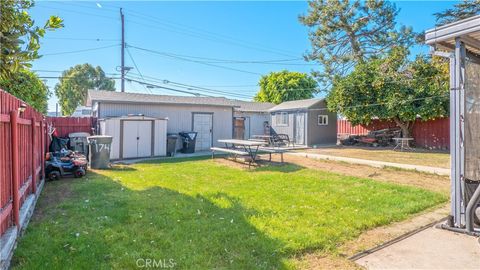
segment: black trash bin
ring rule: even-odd
[[[176,151],[176,144],[178,139],[178,135],[176,134],[167,134],[167,156],[174,156]]]
[[[87,137],[89,145],[89,157],[90,167],[93,169],[105,169],[109,168],[110,162],[110,153],[111,145],[113,137],[104,135],[98,135],[94,136]]]
[[[190,131],[192,132],[180,132],[179,135],[181,136],[182,142],[182,147],[181,152],[184,153],[194,153],[195,151],[195,146],[197,134],[197,132],[196,132]]]

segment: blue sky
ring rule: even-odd
[[[300,58],[310,47],[308,36],[308,29],[299,23],[298,16],[307,11],[307,3],[300,1],[288,2],[284,1],[266,2],[249,1],[239,2],[217,1],[212,2],[114,1],[64,1],[60,2],[44,1],[37,1],[31,12],[32,17],[41,25],[50,15],[58,15],[64,19],[65,28],[52,32],[48,32],[43,40],[40,52],[44,56],[33,63],[33,68],[40,76],[59,76],[59,72],[77,64],[88,63],[101,66],[109,76],[119,77],[117,68],[120,64],[120,29],[119,8],[123,7],[126,23],[126,43],[131,46],[126,53],[126,66],[136,67],[129,74],[140,80],[139,72],[152,83],[169,87],[174,86],[172,82],[185,84],[228,92],[227,97],[244,99],[253,96],[257,90],[256,85],[261,74],[286,69],[303,72],[309,72],[313,69],[319,69],[318,65],[299,60],[282,62],[287,64],[220,63],[211,59],[208,65],[198,63],[208,58],[249,61],[289,60]],[[455,2],[423,1],[395,1],[401,10],[397,20],[401,24],[411,26],[417,31],[423,31],[432,27],[435,22],[433,13],[452,6]],[[126,91],[165,94],[177,94],[167,90],[145,88],[141,85],[133,82],[126,82]],[[49,110],[54,112],[57,99],[53,95],[49,101]],[[413,52],[428,52],[428,47],[416,47]],[[57,79],[48,79],[48,85],[52,91]],[[144,48],[155,52],[148,52],[136,48]],[[120,88],[120,83],[117,79],[115,87]],[[86,50],[82,52],[68,53],[79,50]],[[218,64],[227,68],[218,68]]]

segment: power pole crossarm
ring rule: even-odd
[[[125,64],[124,60],[125,60],[124,56],[125,48],[125,44],[124,25],[124,15],[122,9],[123,8],[120,8],[121,26],[121,70],[121,92],[125,92]]]

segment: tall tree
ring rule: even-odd
[[[337,111],[355,124],[370,124],[373,119],[392,120],[402,129],[403,137],[408,137],[418,116],[423,121],[448,115],[448,95],[449,87],[448,64],[442,59],[437,58],[431,59],[424,56],[419,56],[413,61],[408,60],[408,50],[401,47],[392,49],[388,56],[381,58],[374,58],[358,64],[350,74],[344,77],[336,77],[333,83],[332,90],[327,98],[329,110]]]
[[[480,14],[480,0],[463,0],[462,2],[455,4],[453,8],[449,8],[442,12],[434,13],[437,21],[437,26],[443,25],[449,23],[476,15]]]
[[[39,38],[43,37],[46,31],[63,27],[62,20],[58,17],[52,15],[43,27],[36,26],[34,21],[29,14],[28,11],[35,3],[29,0],[0,0],[0,77],[7,79],[13,76],[16,71],[30,67],[30,62],[41,57],[38,53],[40,46]]]
[[[80,64],[82,65],[77,65],[63,72],[59,82],[55,87],[55,91],[60,103],[63,115],[71,115],[79,105],[84,105],[87,95],[89,89],[113,91],[115,90],[115,81],[106,77],[104,72],[99,66],[95,67],[89,64]]]
[[[5,90],[11,94],[21,99],[27,103],[38,111],[44,113],[47,111],[47,104],[50,93],[47,87],[41,79],[39,79],[37,75],[30,71],[26,70],[21,70],[11,74],[8,78],[0,77],[0,88]]]
[[[313,98],[314,94],[318,92],[316,80],[307,74],[298,72],[292,72],[285,70],[278,72],[271,72],[270,74],[262,76],[259,82],[260,89],[254,98],[256,101],[263,102],[270,102],[276,104],[286,101]]]
[[[313,50],[305,57],[309,60],[318,61],[322,66],[322,70],[312,73],[323,83],[329,84],[336,75],[345,76],[355,65],[372,57],[386,53],[394,46],[413,44],[415,35],[410,27],[398,27],[396,23],[395,18],[399,11],[392,3],[381,0],[311,0],[309,4],[308,14],[300,16],[300,21],[310,29],[309,36]]]

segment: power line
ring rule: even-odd
[[[135,82],[137,83],[146,85],[147,87],[150,86],[157,88],[165,89],[167,90],[184,93],[189,94],[196,96],[200,96],[203,94],[193,92],[176,89],[162,86],[156,85],[151,83],[147,83],[130,78],[126,78],[126,80]],[[209,95],[205,95],[203,96],[207,96]]]
[[[160,55],[189,62],[192,62],[205,65],[224,69],[234,71],[250,74],[257,75],[264,75],[259,73],[258,73],[235,68],[228,67],[220,65],[208,63],[201,61],[190,59],[183,57],[161,52],[143,48],[137,47],[138,46],[127,45],[127,46],[135,49],[144,51]]]
[[[253,97],[251,96],[234,93],[226,92],[218,90],[204,88],[192,85],[174,82],[172,81],[159,79],[152,77],[146,76],[144,76],[144,78],[139,77],[145,81],[147,81],[165,84],[173,84],[177,87],[184,88],[188,90],[190,90],[209,93],[209,94],[213,94],[226,96],[230,96],[240,98],[246,98],[250,99]],[[135,73],[131,73],[130,72],[129,77],[134,76],[135,76]],[[146,78],[145,77],[149,78],[153,78],[151,79],[144,79]]]
[[[127,50],[127,52],[131,60],[134,65],[134,66],[140,75],[140,76],[145,83],[145,80],[143,76],[134,59],[128,48],[126,48]],[[144,84],[143,86],[146,91],[151,93],[151,92]],[[124,92],[124,89],[122,89],[122,92]],[[123,74],[122,79],[124,76]]]
[[[43,39],[59,40],[63,40],[80,41],[94,41],[98,42],[111,41],[121,41],[118,39],[113,39],[95,38],[83,38],[65,37],[43,37]]]
[[[83,52],[99,50],[114,47],[119,46],[119,44],[116,44],[112,45],[106,46],[91,48],[78,50],[70,51],[61,52],[51,53],[47,53],[41,55],[43,56],[62,55],[65,54],[79,53]]]

